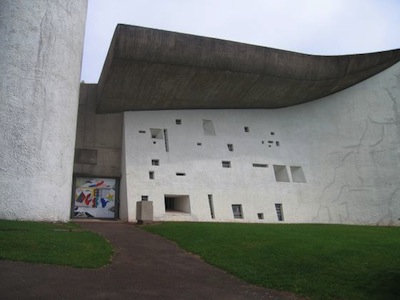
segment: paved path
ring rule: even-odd
[[[86,228],[105,236],[117,249],[112,263],[104,268],[94,270],[6,261],[0,261],[0,299],[7,299],[166,299],[208,299],[297,299],[294,295],[265,289],[247,284],[224,272],[205,263],[194,256],[178,248],[175,244],[160,237],[146,232],[133,225],[122,223],[92,222],[81,224]]]

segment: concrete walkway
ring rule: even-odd
[[[133,225],[124,223],[92,222],[81,224],[85,228],[99,233],[108,239],[117,249],[112,263],[104,268],[94,270],[6,261],[0,261],[0,299],[188,299],[192,300],[197,299],[297,299],[294,295],[265,289],[247,284],[224,272],[205,263],[194,256],[178,248],[175,244],[160,237],[146,232]]]

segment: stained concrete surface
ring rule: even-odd
[[[221,109],[280,108],[299,104],[318,99],[345,89],[386,69],[400,60],[400,49],[382,52],[354,55],[328,56],[310,55],[205,37],[129,25],[119,24],[115,31],[99,81],[99,96],[97,106],[97,113],[113,113],[140,110],[205,109]]]
[[[294,295],[289,293],[270,290],[248,284],[224,272],[205,263],[198,258],[178,248],[175,244],[160,237],[146,232],[131,224],[121,223],[89,222],[91,223],[82,223],[83,227],[99,233],[108,239],[117,248],[111,264],[103,268],[94,270],[6,261],[0,261],[0,294],[2,299],[300,299]]]

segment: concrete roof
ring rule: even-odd
[[[376,53],[339,56],[315,56],[205,37],[119,24],[115,31],[99,82],[99,96],[97,107],[98,113],[108,113],[137,110],[236,108],[277,108],[290,106],[314,100],[342,90],[386,69],[400,60],[400,49]]]

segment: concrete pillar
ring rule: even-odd
[[[67,221],[70,216],[72,173],[79,90],[79,86],[87,5],[87,0],[0,0],[0,7],[0,172],[0,219],[11,219],[59,221]]]
[[[153,202],[151,201],[137,201],[136,204],[136,218],[138,223],[141,224],[145,223],[149,223],[153,222]]]

